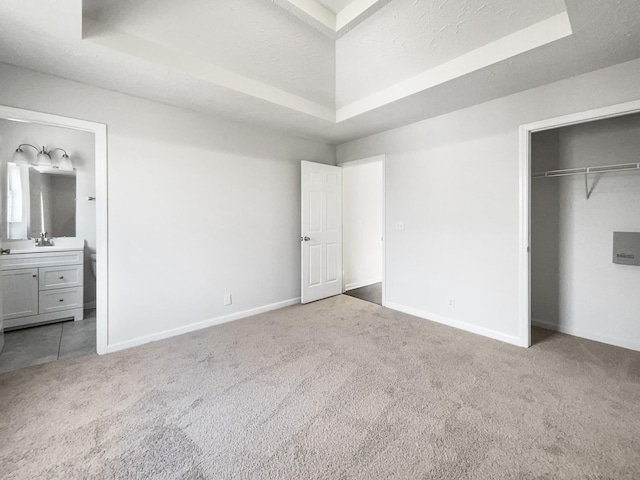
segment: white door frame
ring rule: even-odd
[[[96,303],[97,307],[96,332],[96,345],[98,354],[106,354],[108,343],[108,214],[107,145],[107,126],[103,124],[50,114],[0,105],[0,118],[11,120],[35,123],[90,132],[95,135],[95,164],[96,198],[96,246],[97,256]]]
[[[381,207],[382,223],[382,302],[382,306],[386,306],[386,238],[387,240],[386,224],[386,156],[383,154],[356,160],[349,161],[338,164],[341,168],[377,162],[382,162],[382,203]],[[344,281],[345,276],[343,271],[343,293],[346,291]],[[343,257],[343,268],[345,263]],[[343,236],[344,234],[344,225],[343,227]]]
[[[520,192],[519,235],[519,270],[520,274],[519,289],[519,303],[520,341],[522,346],[531,347],[531,306],[530,253],[529,253],[531,229],[530,213],[531,209],[531,134],[537,132],[631,114],[640,113],[640,101],[633,101],[585,111],[526,124],[520,126],[519,133],[519,144],[520,148],[519,159]]]

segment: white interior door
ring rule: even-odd
[[[302,161],[301,166],[302,175],[301,188],[301,229],[302,283],[301,302],[306,303],[342,293],[343,278],[342,253],[342,171],[340,167]]]

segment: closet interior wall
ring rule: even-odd
[[[589,174],[588,183],[591,194],[587,200],[584,175],[533,179],[531,191],[531,310],[532,324],[582,337],[640,350],[640,268],[612,263],[613,231],[640,232],[640,171]],[[532,138],[531,172],[640,162],[640,113],[535,133]]]

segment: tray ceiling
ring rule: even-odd
[[[207,113],[285,130],[301,136],[337,143],[631,59],[640,57],[640,1],[617,0],[613,5],[594,0],[464,0],[457,1],[371,0],[229,0],[212,2],[205,0],[111,0],[72,0],[54,5],[46,0],[4,0],[0,4],[0,61],[98,86]],[[350,21],[340,27],[340,15],[351,14]]]

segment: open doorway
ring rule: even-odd
[[[106,126],[58,116],[0,106],[0,179],[2,230],[0,327],[3,343],[0,353],[0,373],[91,353],[106,353],[107,336],[106,268]]]
[[[632,265],[634,244],[621,244],[617,239],[620,235],[640,241],[640,217],[636,207],[640,201],[640,164],[637,157],[640,135],[640,101],[624,104],[526,125],[521,128],[521,174],[526,222],[522,224],[523,256],[523,316],[525,328],[522,341],[525,346],[545,338],[555,331],[640,351],[637,313],[640,307],[636,293],[640,285],[640,265]],[[616,255],[617,247],[625,249],[621,255]]]
[[[384,155],[343,164],[343,227],[344,289],[346,294],[379,305],[384,304],[384,194]]]

